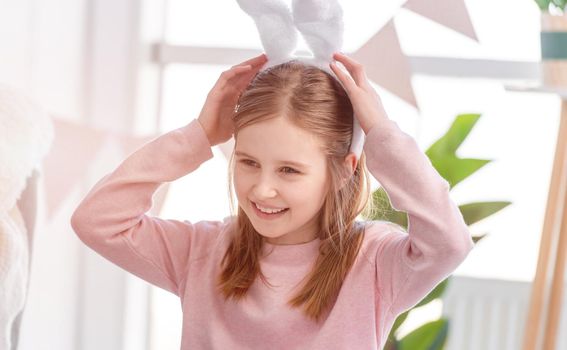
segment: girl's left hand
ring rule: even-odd
[[[351,75],[349,77],[343,69],[339,68],[335,62],[330,62],[330,67],[342,83],[352,103],[355,116],[358,120],[365,134],[371,130],[373,126],[388,118],[387,114],[382,104],[380,97],[368,81],[362,64],[343,54],[338,52],[333,54],[333,58],[342,63]]]

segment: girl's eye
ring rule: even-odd
[[[288,170],[283,172],[291,174],[295,173],[299,173],[299,172],[292,168],[288,167],[286,167],[282,168]]]
[[[299,174],[299,171],[296,170],[290,167],[283,167],[282,170],[284,173],[289,174]],[[246,159],[240,161],[247,166],[256,166],[256,164],[254,161]]]
[[[256,163],[250,160],[245,159],[240,162],[244,163],[245,165],[254,166],[255,164]]]

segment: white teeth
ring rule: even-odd
[[[266,213],[270,213],[271,214],[280,212],[286,209],[272,209],[260,207],[257,203],[255,203],[256,207],[261,211]]]

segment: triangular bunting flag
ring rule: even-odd
[[[415,0],[408,0],[403,7],[415,13],[419,14],[456,31],[478,42],[477,36],[467,9],[464,0],[437,0],[433,1]]]
[[[46,211],[47,219],[49,220],[77,183],[82,179],[103,142],[104,136],[103,132],[95,130],[61,119],[53,118],[54,126],[54,138],[53,145],[48,155],[46,156],[44,166],[44,180],[46,203]]]
[[[417,108],[417,104],[411,84],[411,78],[412,74],[410,65],[408,59],[404,54],[401,49],[396,30],[392,20],[389,20],[383,28],[372,37],[360,48],[352,54],[352,57],[364,65],[369,79],[398,96],[410,104]]]

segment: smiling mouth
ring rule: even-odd
[[[252,206],[257,215],[261,217],[266,218],[271,217],[269,218],[281,216],[289,210],[289,208],[286,208],[282,210],[275,212],[269,213],[271,212],[265,212],[258,208],[258,207],[255,202],[253,202],[251,201]]]

